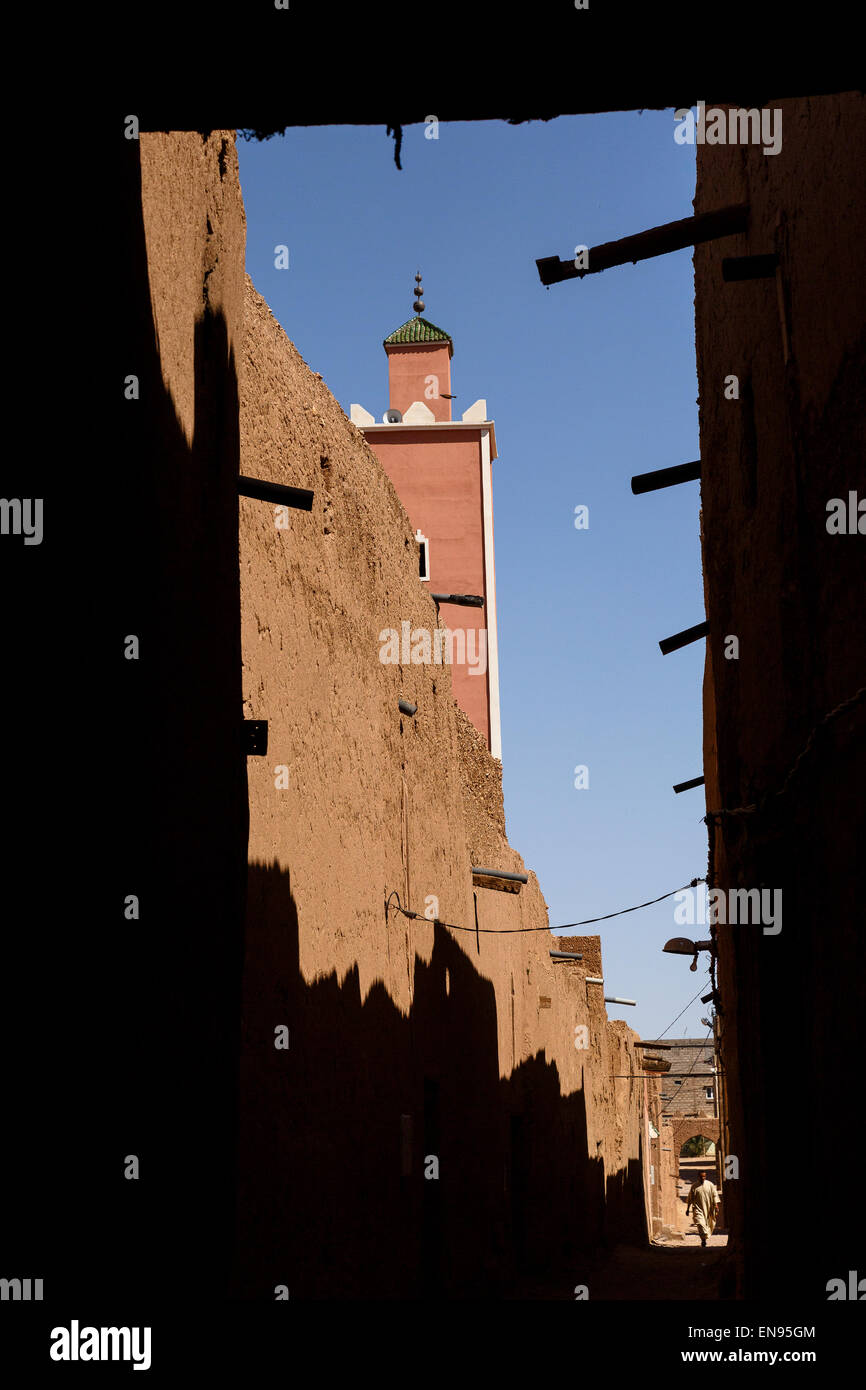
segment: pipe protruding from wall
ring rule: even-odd
[[[311,511],[314,495],[312,490],[277,484],[269,481],[251,478],[240,474],[238,480],[239,495],[258,500],[268,501],[302,510]]]
[[[437,604],[445,602],[461,606],[484,607],[484,596],[474,595],[448,594],[432,593],[431,596]]]
[[[709,623],[705,621],[692,627],[665,639],[659,640],[659,646],[662,654],[668,654],[708,635],[709,629]]]
[[[631,480],[631,489],[634,495],[642,494],[692,480],[701,480],[701,460],[695,460],[690,462],[633,476]]]
[[[748,230],[749,204],[736,204],[665,224],[613,242],[608,242],[587,250],[585,268],[578,268],[572,260],[563,261],[555,256],[537,259],[536,263],[542,285],[548,286],[572,278],[581,278],[628,262],[632,263]]]
[[[695,788],[704,784],[704,776],[700,776],[673,786],[673,791],[678,794],[690,789]]]

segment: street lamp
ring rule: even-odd
[[[694,956],[690,967],[691,971],[697,971],[697,956],[699,951],[704,950],[714,953],[714,944],[712,940],[696,941],[682,937],[677,937],[669,940],[663,947],[663,951],[667,953]]]

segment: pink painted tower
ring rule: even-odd
[[[413,317],[384,339],[389,375],[389,406],[380,423],[359,405],[351,405],[351,417],[381,460],[415,528],[419,551],[419,579],[435,594],[474,595],[483,598],[483,607],[467,607],[440,600],[440,627],[451,630],[450,660],[455,698],[486,740],[492,755],[501,760],[501,746],[492,497],[492,461],[497,457],[493,422],[487,419],[486,400],[478,400],[456,420],[452,418],[451,361],[454,346],[449,335],[421,316],[424,307],[421,274],[417,274]]]

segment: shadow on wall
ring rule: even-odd
[[[121,408],[116,482],[118,526],[110,528],[104,578],[114,601],[108,640],[116,656],[106,705],[123,713],[120,745],[112,744],[116,788],[104,819],[112,842],[103,872],[118,912],[100,936],[99,919],[77,935],[82,992],[76,996],[77,1020],[66,1064],[100,1100],[70,1128],[70,1201],[63,1204],[62,1264],[54,1288],[73,1287],[77,1294],[148,1296],[183,1299],[217,1297],[225,1291],[233,1227],[236,1092],[248,824],[246,764],[243,757],[237,478],[239,470],[238,384],[225,317],[208,309],[205,291],[194,333],[195,415],[192,443],[185,436],[163,376],[148,273],[138,141],[125,141],[119,185],[125,261],[119,283],[121,337],[113,356]],[[122,399],[126,374],[138,377],[139,399]],[[138,660],[123,659],[127,634],[140,639]],[[124,918],[124,904],[131,893],[138,898],[138,915]],[[124,1177],[128,1154],[138,1159],[138,1179]]]
[[[520,1269],[599,1241],[626,1224],[627,1203],[615,1183],[605,1196],[602,1161],[587,1152],[584,1096],[561,1097],[557,1069],[538,1056],[500,1082],[494,994],[447,933],[438,932],[431,964],[418,963],[413,1009],[404,1017],[379,985],[361,1003],[358,974],[306,984],[298,971],[298,923],[287,874],[258,866],[250,870],[251,901],[244,938],[248,824],[246,765],[239,740],[243,715],[238,548],[238,387],[229,324],[204,293],[194,333],[195,417],[191,444],[165,385],[151,301],[137,142],[125,142],[118,191],[125,262],[117,282],[120,332],[112,351],[119,378],[138,376],[139,400],[121,400],[116,485],[118,525],[107,529],[101,582],[114,600],[105,645],[118,654],[105,685],[105,706],[123,712],[104,819],[108,839],[95,886],[112,911],[94,916],[74,938],[75,981],[50,1113],[64,1151],[39,1199],[50,1213],[55,1237],[43,1275],[54,1296],[100,1299],[213,1301],[231,1284],[245,1297],[272,1299],[275,1284],[286,1283],[293,1297],[404,1297],[495,1294]],[[274,1049],[274,1027],[284,1021],[291,1030],[289,1052]],[[140,639],[139,660],[122,659],[128,634]],[[423,1177],[428,1153],[440,1159],[438,1182]],[[20,1268],[33,1268],[23,1231]],[[129,894],[138,898],[137,916],[123,916]],[[125,1177],[128,1155],[138,1160],[138,1178]]]
[[[561,1096],[558,1068],[541,1054],[521,1064],[506,1081],[499,1078],[495,993],[447,931],[436,926],[431,962],[416,959],[413,1004],[407,1018],[378,982],[362,1002],[357,967],[339,984],[335,972],[308,984],[299,970],[299,921],[288,873],[275,864],[249,867],[240,1094],[238,1260],[233,1296],[273,1301],[277,1285],[286,1285],[291,1299],[498,1297],[523,1273],[563,1266],[604,1242],[646,1236],[639,1161],[605,1182],[603,1159],[588,1152],[584,1092]],[[275,1047],[275,1028],[289,1028],[289,1049]]]

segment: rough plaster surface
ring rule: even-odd
[[[195,333],[206,308],[224,315],[228,324],[228,351],[237,353],[236,338],[243,320],[245,215],[239,184],[237,151],[233,131],[212,131],[204,138],[197,132],[143,134],[140,141],[142,193],[152,312],[164,385],[171,394],[188,443],[193,442],[195,406]]]
[[[232,1232],[237,1066],[247,830],[246,764],[241,752],[240,584],[237,561],[238,402],[236,357],[243,330],[243,267],[245,224],[232,131],[143,134],[125,150],[119,198],[129,234],[122,370],[139,377],[139,398],[122,403],[131,424],[119,466],[130,502],[121,534],[123,565],[108,581],[119,588],[125,632],[140,637],[140,656],[122,671],[124,720],[135,770],[123,816],[130,858],[122,871],[141,898],[141,931],[129,934],[127,966],[116,961],[117,1005],[130,1038],[116,1133],[135,1134],[149,1169],[133,1212],[127,1202],[107,1223],[135,1253],[135,1269],[125,1277],[184,1299],[190,1290],[186,1250],[210,1270],[214,1288],[225,1289]],[[120,1251],[93,1256],[103,1270],[122,1267]]]
[[[614,1078],[635,1068],[631,1029],[606,1018],[601,988],[582,982],[602,970],[598,937],[558,941],[547,932],[546,906],[533,873],[519,895],[476,888],[478,923],[482,929],[541,928],[525,935],[476,935],[384,913],[385,897],[395,889],[409,909],[423,913],[435,894],[441,921],[475,928],[472,863],[524,873],[523,861],[506,840],[500,768],[452,697],[448,667],[380,664],[378,633],[386,627],[435,626],[435,607],[418,577],[413,529],[377,458],[247,281],[241,376],[241,472],[315,490],[312,513],[293,511],[281,530],[272,504],[240,499],[244,717],[269,720],[268,756],[250,759],[250,901],[245,945],[238,1290],[259,1296],[278,1281],[314,1296],[360,1293],[366,1270],[376,1269],[377,1296],[415,1296],[419,1286],[464,1291],[501,1282],[520,1261],[542,1260],[619,1235],[640,1239],[645,1231],[639,1151],[643,1083]],[[578,965],[553,965],[547,952],[555,948],[585,951]],[[274,1028],[283,1022],[292,1030],[289,1051],[274,1050]],[[423,1178],[425,1156],[440,1155],[440,1179]],[[589,1050],[577,1050],[575,1027],[588,1026]],[[401,696],[419,707],[413,718],[397,711]],[[393,1259],[381,1260],[382,1241],[393,1244]]]
[[[866,289],[860,260],[866,224],[861,141],[866,108],[862,93],[769,103],[783,112],[783,148],[769,158],[754,147],[699,147],[696,212],[742,200],[750,204],[749,232],[695,248],[696,332],[700,393],[702,540],[709,633],[704,687],[704,762],[708,810],[748,806],[777,791],[824,716],[866,684],[862,619],[865,597],[862,535],[828,535],[826,503],[855,489],[863,497]],[[863,705],[819,733],[788,792],[757,812],[732,817],[712,836],[716,885],[783,890],[782,933],[769,937],[757,925],[718,927],[723,1063],[727,1073],[728,1150],[740,1160],[741,1179],[724,1185],[741,1292],[751,1298],[766,1294],[768,1262],[776,1266],[773,1294],[825,1298],[826,1280],[856,1262],[843,1223],[825,1223],[815,1230],[806,1261],[795,1223],[776,1221],[773,1208],[794,1211],[801,1201],[803,1175],[819,1171],[827,1151],[845,1146],[845,1109],[850,1083],[842,1062],[851,1049],[850,1022],[863,1008],[862,901],[854,867],[863,853]],[[721,257],[772,252],[781,258],[779,278],[726,285],[721,278]],[[807,1096],[808,1123],[798,1130],[798,1163],[780,1174],[776,1159]],[[725,400],[722,386],[729,373],[740,376],[741,400]],[[803,1029],[806,1044],[792,1069],[791,1029]],[[740,660],[725,660],[724,641],[729,633],[740,637]],[[776,1206],[764,1199],[771,1182],[776,1184]]]

